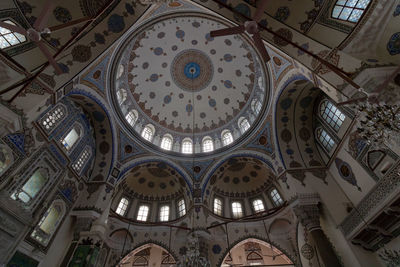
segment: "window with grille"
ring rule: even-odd
[[[243,212],[242,205],[240,202],[232,202],[232,211],[233,217],[238,218],[242,217],[243,216]]]
[[[17,45],[26,41],[26,37],[23,35],[16,32],[11,31],[8,29],[1,27],[0,28],[0,49],[2,49],[10,47]],[[16,25],[13,21],[9,20],[4,20],[3,22],[13,25]]]
[[[252,109],[254,113],[259,114],[262,108],[262,105],[260,101],[256,99],[254,101],[253,99],[252,105]]]
[[[325,149],[328,153],[332,150],[335,144],[334,140],[332,138],[324,129],[320,128],[318,128],[317,131],[317,139],[319,142]]]
[[[169,206],[162,206],[160,210],[160,221],[168,221],[169,219],[169,213],[170,209]]]
[[[125,89],[119,89],[117,92],[117,99],[120,106],[123,102],[124,103],[127,98],[127,93]]]
[[[89,159],[91,154],[91,150],[90,147],[86,147],[82,152],[78,159],[72,166],[73,169],[78,173],[80,172],[85,165],[86,163]]]
[[[209,137],[207,137],[203,139],[203,145],[202,143],[203,151],[204,152],[209,152],[213,151],[214,148],[212,139]]]
[[[346,117],[338,108],[329,101],[325,100],[321,102],[319,111],[322,118],[336,131],[338,131],[342,125]]]
[[[161,144],[161,148],[162,148],[166,150],[170,150],[172,149],[172,145],[173,141],[171,137],[167,136],[164,136],[162,139]]]
[[[257,200],[253,200],[253,207],[255,212],[261,212],[265,210],[265,208],[262,200],[260,199],[255,199]]]
[[[11,198],[15,200],[19,200],[25,203],[28,203],[32,201],[42,189],[45,185],[48,180],[48,175],[47,175],[45,170],[43,169],[37,169],[24,184],[21,188],[13,192],[11,196]]]
[[[250,124],[246,118],[241,118],[239,121],[239,127],[241,132],[243,133],[247,131],[250,127]]]
[[[231,144],[233,141],[233,137],[230,131],[225,131],[222,135],[222,141],[224,146]]]
[[[357,23],[367,8],[371,1],[372,0],[338,0],[335,5],[332,11],[332,17],[336,19]]]
[[[270,194],[273,202],[275,206],[279,206],[283,204],[283,200],[276,188],[275,188],[271,190]]]
[[[149,207],[146,205],[141,205],[139,208],[137,216],[137,220],[140,221],[147,221],[147,220],[149,213]]]
[[[222,200],[218,198],[215,198],[214,201],[213,209],[215,214],[220,215],[218,216],[222,216]]]
[[[186,214],[186,210],[185,203],[184,199],[180,199],[182,200],[179,200],[178,205],[178,211],[179,217],[181,217],[185,215]]]
[[[182,153],[186,154],[190,154],[193,153],[193,144],[191,140],[187,139],[182,142]]]
[[[129,202],[128,199],[127,199],[123,197],[120,201],[116,210],[116,213],[120,215],[120,216],[124,216],[126,212]]]
[[[145,140],[150,141],[152,140],[154,132],[153,131],[149,126],[147,126],[143,129],[142,134],[142,136]]]
[[[126,115],[125,118],[130,125],[133,126],[134,126],[135,122],[136,123],[137,118],[136,111],[134,110],[129,111]]]

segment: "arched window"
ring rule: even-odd
[[[66,109],[63,105],[59,104],[55,107],[51,110],[52,111],[47,112],[45,116],[41,119],[40,123],[42,127],[43,128],[47,131],[49,132],[53,129],[65,118],[67,114]]]
[[[372,0],[337,0],[332,12],[332,17],[336,19],[357,23],[361,17],[371,1]]]
[[[232,213],[234,218],[239,218],[243,216],[243,212],[242,205],[240,202],[232,202]]]
[[[88,145],[81,153],[79,157],[76,161],[72,166],[73,169],[78,173],[81,171],[89,159],[91,154],[91,149]]]
[[[9,147],[0,144],[0,176],[11,166],[14,161],[14,158],[11,150]]]
[[[233,137],[230,131],[229,130],[225,130],[222,134],[222,142],[224,146],[231,144],[233,141]]]
[[[146,205],[141,205],[139,208],[137,216],[137,220],[140,221],[147,221],[147,220],[149,213],[149,207]]]
[[[185,138],[182,143],[182,153],[186,154],[190,154],[193,153],[193,144],[191,139],[187,138]]]
[[[251,104],[252,109],[255,114],[259,114],[262,108],[262,104],[261,103],[258,99],[254,99]]]
[[[117,94],[117,98],[119,105],[122,105],[125,101],[127,98],[127,93],[125,89],[119,89],[116,94]]]
[[[124,71],[124,67],[121,63],[118,67],[117,75],[117,79],[121,77]]]
[[[325,100],[321,102],[319,110],[320,116],[336,131],[338,131],[346,117],[338,108],[329,101]]]
[[[121,216],[124,216],[127,210],[128,205],[129,203],[128,199],[127,199],[124,197],[122,197],[120,201],[116,210],[116,213]]]
[[[0,27],[0,49],[2,49],[17,45],[26,41],[26,37],[20,33],[14,32],[2,27]],[[3,22],[13,25],[16,25],[13,21],[9,20],[4,20]]]
[[[168,221],[169,219],[169,210],[170,210],[169,206],[165,205],[164,207],[163,205],[160,209],[160,221]]]
[[[80,138],[82,131],[81,127],[79,125],[75,125],[61,141],[64,147],[67,151],[70,151]]]
[[[65,204],[62,200],[56,199],[50,206],[42,217],[37,225],[31,233],[30,237],[44,246],[47,246],[52,236],[55,232],[62,220],[65,214],[66,209]]]
[[[134,126],[138,117],[137,114],[136,110],[130,110],[125,116],[125,118],[130,125],[133,126]]]
[[[283,200],[276,188],[274,188],[270,191],[270,195],[273,202],[275,206],[279,206],[283,204]]]
[[[214,150],[214,147],[213,142],[211,138],[212,137],[205,137],[203,140],[202,144],[203,152],[210,152]]]
[[[152,125],[148,125],[143,129],[142,133],[142,137],[146,140],[149,141],[153,141],[152,140],[154,133],[153,127],[150,126]]]
[[[48,176],[46,171],[44,169],[40,168],[35,171],[20,189],[16,189],[11,196],[11,198],[15,200],[19,200],[25,203],[29,203],[30,202],[34,199],[44,186],[48,180]]]
[[[253,207],[255,212],[261,212],[265,210],[265,208],[262,200],[260,199],[256,199],[252,201]]]
[[[165,149],[166,150],[171,150],[172,148],[173,140],[171,136],[169,135],[164,135],[164,137],[162,139],[161,144],[161,148]]]
[[[250,125],[247,119],[242,117],[243,118],[240,118],[238,122],[239,128],[242,133],[246,132],[250,127]]]
[[[317,134],[316,132],[317,138],[317,139],[319,142],[325,149],[328,153],[332,150],[335,144],[334,140],[331,137],[325,130],[320,127],[320,128],[317,129]]]
[[[185,215],[186,213],[186,208],[184,199],[180,199],[178,202],[178,213],[179,217],[181,217]]]
[[[218,198],[214,198],[213,210],[215,214],[220,215],[218,216],[222,216],[222,200]]]

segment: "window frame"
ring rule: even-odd
[[[238,121],[238,126],[241,133],[242,134],[243,134],[248,131],[251,127],[251,125],[247,118],[243,117],[241,117]],[[247,122],[246,127],[243,127],[244,122]]]
[[[224,211],[224,205],[223,198],[219,197],[214,197],[213,200],[213,212],[215,215],[223,217]],[[220,201],[221,205],[220,206],[220,210],[221,210],[220,214],[214,211],[216,210],[215,208],[215,204],[216,200]]]
[[[244,204],[242,200],[232,199],[230,202],[230,210],[232,218],[237,219],[238,219],[242,218],[246,216]],[[240,216],[235,216],[235,214],[233,206],[234,203],[239,203],[241,208],[242,215]]]
[[[181,153],[186,154],[193,154],[193,142],[190,138],[186,138],[182,141],[181,148]],[[187,152],[184,150],[185,146],[184,144],[186,143],[190,143],[191,145],[191,147],[190,152]]]
[[[151,205],[147,203],[140,203],[138,206],[136,213],[135,220],[139,222],[148,222],[151,217]],[[140,220],[138,219],[141,206],[142,207],[147,207],[148,209],[146,220]]]
[[[126,101],[127,97],[127,93],[126,89],[122,88],[121,88],[119,89],[118,89],[116,93],[117,99],[118,104],[121,105]]]
[[[127,214],[129,210],[131,202],[130,198],[127,196],[123,195],[123,197],[122,195],[115,210],[115,213],[119,215],[120,216],[125,217]],[[118,209],[120,204],[122,200],[122,199],[126,199],[128,203],[127,202],[126,207],[123,214],[122,215],[118,213]]]
[[[162,204],[159,206],[158,215],[158,221],[161,222],[167,222],[171,220],[171,205],[169,204]],[[168,207],[168,216],[167,220],[162,220],[161,214],[162,210],[164,207]]]
[[[134,109],[130,109],[125,115],[124,117],[128,124],[132,127],[135,125],[138,119],[138,115],[136,110]],[[133,115],[134,117],[136,119],[133,119]],[[129,116],[129,120],[128,118]]]
[[[266,203],[264,199],[260,196],[250,199],[251,203],[251,207],[254,213],[258,213],[265,212],[267,210],[266,205]],[[259,200],[261,201],[263,206],[263,210],[260,211],[256,211],[254,204],[255,200],[256,201]]]
[[[9,46],[1,48],[0,46],[0,50],[1,49],[4,51],[9,50],[7,49],[13,48],[29,43],[29,41],[27,37],[23,35],[13,31],[6,29],[7,30],[10,32],[6,33],[0,33],[0,39],[3,38],[5,42],[9,44]],[[1,18],[0,20],[5,23],[7,23],[7,21],[12,22],[9,24],[16,26],[24,28],[21,25],[12,19],[8,17],[4,18]],[[6,35],[11,35],[19,42],[15,44],[11,44],[5,36],[8,36]],[[20,40],[21,37],[22,39],[22,35],[25,40],[23,41]]]
[[[141,133],[141,137],[145,140],[149,142],[152,142],[155,134],[155,130],[153,128],[149,123],[148,125],[146,125],[143,129]],[[150,137],[147,137],[148,136]]]
[[[91,147],[87,145],[80,153],[78,157],[72,165],[71,165],[73,170],[78,174],[79,174],[83,171],[90,160],[92,155],[92,149]],[[85,152],[88,154],[88,155],[82,163],[82,166],[78,168],[77,165],[83,156]]]
[[[357,7],[358,3],[364,0],[355,0],[356,2],[354,6],[354,7],[349,6],[345,5],[352,0],[337,0],[333,6],[330,15],[331,18],[337,20],[354,24],[358,24],[363,17],[365,13],[368,9],[373,1],[369,0],[368,4],[363,8]],[[355,21],[350,20],[350,19],[352,15],[355,10],[361,12],[361,13],[357,20]],[[340,17],[342,13],[346,8],[351,9],[349,16],[345,19]],[[334,16],[334,13],[337,7],[342,8],[339,13],[337,17]],[[344,2],[343,4],[338,3],[341,1],[345,1]]]
[[[177,212],[177,218],[179,218],[184,217],[187,213],[187,211],[186,202],[184,198],[180,198],[180,200],[179,198],[176,204],[177,210],[176,208]],[[184,214],[181,215],[180,210],[181,212],[180,207],[180,205],[179,204],[182,200],[183,202],[184,210]]]
[[[165,134],[162,138],[161,140],[160,147],[161,148],[167,151],[171,151],[173,148],[173,137],[171,135],[167,134]],[[165,147],[165,140],[169,140],[170,144],[169,142],[169,147]]]
[[[322,147],[323,151],[329,154],[335,150],[335,147],[337,144],[335,140],[326,129],[325,129],[321,126],[320,126],[316,128],[315,133],[315,138],[318,144]],[[330,144],[325,137],[328,136],[333,142],[333,146],[332,144],[330,148],[330,149],[323,144],[323,141],[321,141],[320,136],[322,136],[322,132],[325,132],[326,135],[323,137],[326,142],[327,140],[327,145],[329,145],[330,147]]]
[[[65,151],[69,154],[71,154],[78,145],[80,142],[84,134],[84,131],[82,125],[79,123],[74,123],[62,137],[60,140],[60,143],[64,151]],[[75,142],[74,142],[70,148],[67,148],[64,143],[65,139],[71,132],[71,131],[75,130],[75,132],[78,132],[74,129],[79,129],[78,137]]]
[[[318,107],[318,116],[322,121],[326,125],[337,133],[341,130],[341,128],[347,117],[333,102],[327,99],[323,99],[319,104]]]
[[[49,173],[45,168],[41,167],[36,167],[24,181],[23,183],[19,184],[17,188],[13,190],[10,196],[10,198],[14,200],[22,203],[27,206],[30,206],[42,193],[47,184],[50,180]],[[45,171],[45,175],[40,174],[46,179],[42,186],[41,187],[36,193],[33,197],[23,190],[23,188],[38,170],[43,170],[44,173]],[[27,202],[23,201],[18,195],[22,192],[27,195],[28,195],[29,199]]]
[[[252,103],[251,104],[251,108],[253,112],[257,115],[261,112],[262,108],[262,104],[261,101],[260,101],[257,99],[253,99]]]
[[[234,141],[233,135],[232,134],[230,130],[224,130],[221,135],[221,138],[223,146],[227,146],[233,143]],[[230,142],[227,143],[225,142],[227,138],[225,138],[226,136],[227,135],[231,136],[229,138]]]
[[[279,190],[275,187],[272,187],[268,192],[268,197],[269,197],[271,201],[274,206],[274,207],[278,207],[282,206],[285,202],[285,201],[282,196],[282,195]],[[277,204],[274,199],[272,195],[272,193],[275,189],[282,202],[280,205]]]
[[[214,151],[215,147],[214,148],[214,143],[213,139],[209,136],[207,136],[203,138],[201,148],[202,146],[202,152],[205,153],[209,153]],[[211,144],[210,148],[206,149],[206,142],[210,142],[207,144]]]

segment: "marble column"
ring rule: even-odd
[[[307,230],[311,235],[315,243],[320,256],[323,262],[325,267],[338,267],[342,266],[331,244],[322,229],[320,225],[320,211],[318,205],[320,201],[319,195],[312,195],[304,195],[298,196],[297,200],[294,204],[293,210],[299,220],[303,226],[305,226]]]

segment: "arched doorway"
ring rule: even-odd
[[[286,266],[288,267],[295,266],[288,256],[280,250],[271,244],[261,240],[253,238],[249,238],[240,242],[233,246],[230,250],[225,256],[222,262],[221,267],[235,267],[239,266],[243,267],[250,266]]]
[[[145,267],[172,267],[176,266],[176,260],[174,256],[164,248],[160,246],[153,243],[149,243],[138,247],[125,256],[117,266],[122,266]]]

